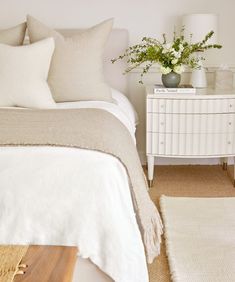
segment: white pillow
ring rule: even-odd
[[[50,64],[54,49],[54,38],[49,38],[33,44],[25,46],[18,46],[18,47],[0,44],[0,107],[9,107],[16,106],[30,108],[56,108],[56,105],[52,97],[47,81]]]

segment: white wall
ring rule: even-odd
[[[143,36],[147,36],[160,37],[163,31],[170,35],[175,25],[179,27],[181,15],[188,13],[217,13],[220,19],[219,28],[219,36],[221,44],[224,46],[222,50],[211,51],[208,55],[207,65],[212,66],[218,66],[222,63],[226,63],[231,66],[235,67],[235,33],[234,29],[235,23],[235,0],[161,0],[163,1],[155,0],[97,0],[17,0],[0,0],[0,28],[11,26],[25,20],[25,15],[30,14],[49,25],[53,27],[62,28],[67,28],[88,27],[98,22],[111,17],[115,17],[115,27],[122,27],[128,29],[130,33],[130,40],[131,44],[139,42]],[[140,117],[140,124],[137,135],[139,151],[144,155],[145,147],[145,124],[144,95],[143,86],[138,85],[138,79],[139,73],[135,72],[129,75],[130,84],[128,93],[131,100],[136,107]],[[146,82],[151,83],[159,81],[160,75],[153,72],[146,77]],[[187,81],[187,74],[184,79]]]
[[[226,62],[231,63],[235,63],[235,58],[230,58],[235,48],[235,43],[233,31],[234,24],[235,0],[229,0],[161,0],[114,0],[107,0],[18,0],[0,0],[0,27],[7,27],[25,20],[25,15],[29,13],[51,26],[59,28],[86,27],[108,18],[115,17],[115,26],[127,28],[130,32],[131,43],[136,43],[144,36],[155,36],[159,37],[163,32],[172,33],[175,24],[179,24],[181,15],[188,13],[217,13],[220,18],[220,39],[224,46],[224,50],[214,57],[213,63]]]

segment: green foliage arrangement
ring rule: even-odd
[[[140,83],[142,83],[143,77],[149,70],[153,64],[158,63],[162,74],[167,74],[173,71],[174,72],[180,74],[184,71],[184,67],[187,66],[193,69],[200,67],[200,61],[205,59],[204,57],[200,57],[193,55],[197,52],[202,52],[208,49],[216,48],[219,49],[223,46],[216,44],[208,44],[208,40],[214,35],[214,31],[210,31],[201,42],[195,43],[191,43],[192,35],[191,36],[190,42],[186,42],[184,34],[184,29],[183,27],[178,36],[175,31],[174,33],[172,42],[167,42],[166,34],[163,34],[163,41],[161,42],[156,39],[147,37],[143,38],[141,43],[130,47],[126,49],[125,53],[116,58],[112,60],[112,64],[119,60],[126,58],[130,66],[124,71],[127,73],[145,63],[142,70]]]

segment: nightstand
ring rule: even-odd
[[[148,86],[146,89],[147,98],[146,96],[146,149],[148,169],[148,179],[151,185],[153,180],[154,168],[154,158],[160,157],[175,158],[222,158],[225,169],[228,157],[233,157],[235,162],[235,90],[231,91],[216,91],[212,89],[198,89],[196,94],[153,94],[153,86]],[[235,176],[233,176],[234,187],[235,185]]]

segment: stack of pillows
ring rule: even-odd
[[[10,107],[15,106],[20,107],[45,109],[56,108],[56,102],[80,101],[91,100],[112,102],[111,90],[105,82],[103,72],[103,53],[106,42],[112,29],[113,21],[112,19],[103,22],[93,27],[71,37],[65,37],[58,32],[46,26],[31,16],[27,16],[27,22],[7,30],[0,30],[0,107]],[[31,45],[23,45],[26,29],[28,29],[28,33]]]

